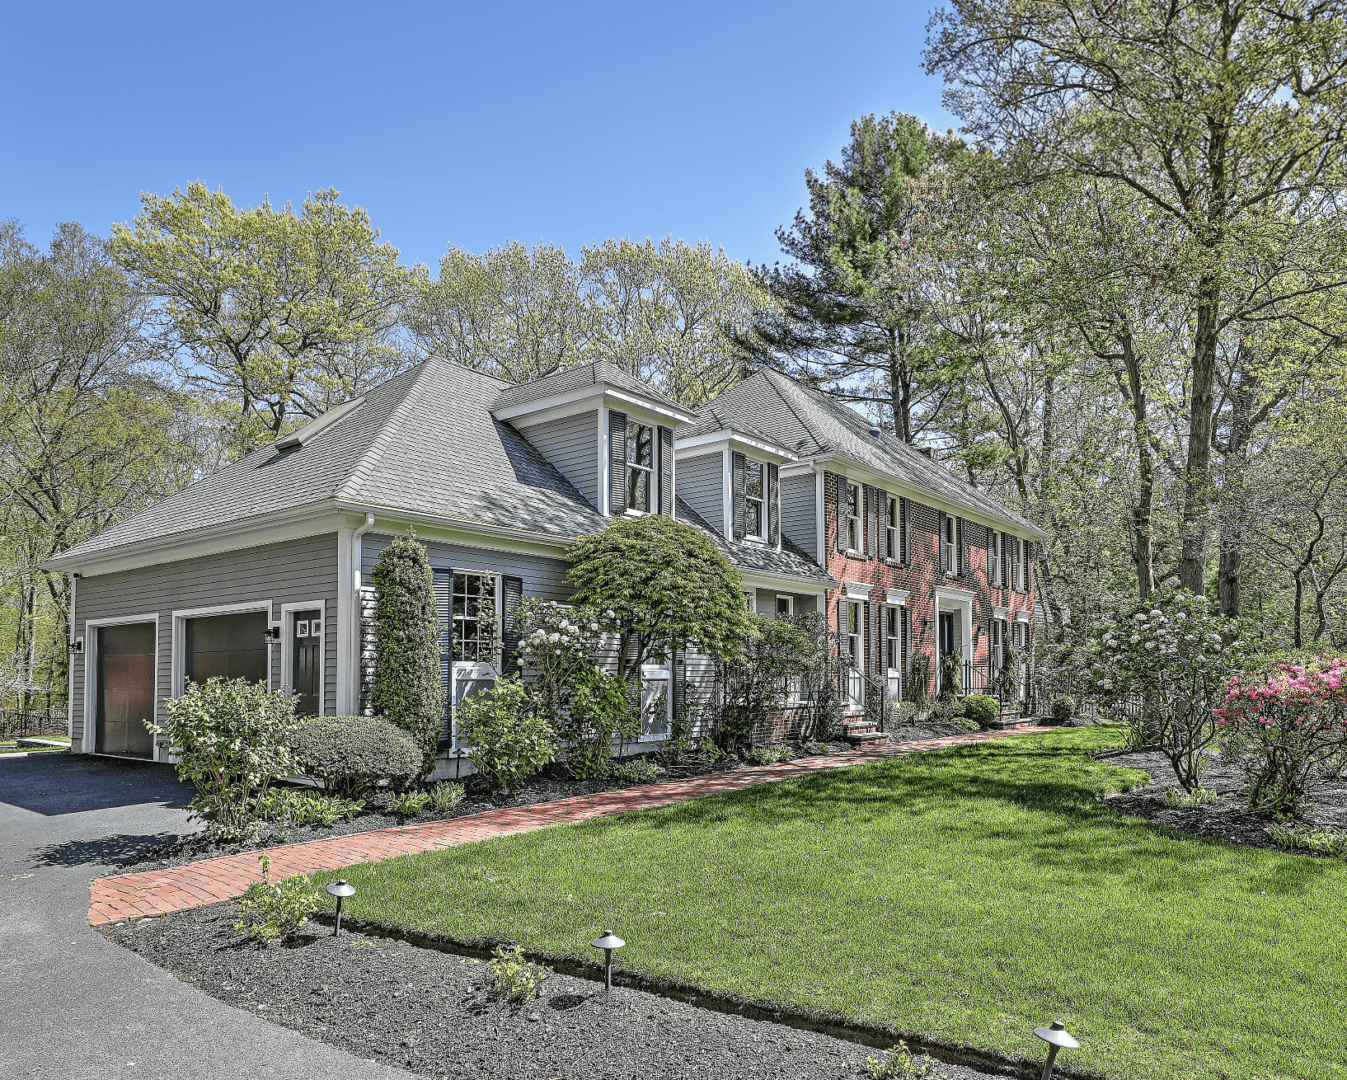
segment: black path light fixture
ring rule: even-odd
[[[354,895],[356,889],[343,878],[329,883],[325,886],[325,891],[336,898],[336,911],[334,932],[333,936],[337,936],[340,932],[342,903],[343,899]]]
[[[1055,1021],[1048,1027],[1034,1028],[1034,1034],[1048,1044],[1048,1054],[1042,1074],[1041,1080],[1051,1080],[1055,1058],[1062,1048],[1072,1049],[1079,1048],[1079,1042],[1065,1031],[1064,1024],[1059,1021]]]
[[[626,943],[623,939],[615,935],[609,930],[605,930],[602,936],[590,943],[594,947],[605,951],[605,988],[607,992],[611,992],[612,953],[616,949],[623,947]]]

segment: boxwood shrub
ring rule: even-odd
[[[422,773],[423,755],[418,742],[404,730],[380,718],[349,716],[312,718],[301,725],[291,738],[291,749],[304,774],[323,783],[327,789],[344,798],[356,798],[381,781],[387,780],[396,789],[404,787]]]
[[[996,699],[992,697],[983,695],[969,695],[963,699],[965,717],[976,722],[982,728],[989,727],[999,716],[1000,708]]]

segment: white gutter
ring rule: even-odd
[[[68,635],[68,727],[67,736],[73,741],[74,697],[74,676],[76,657],[73,647],[76,640],[76,600],[77,582],[80,575],[76,573],[70,573],[71,590],[70,617]],[[158,629],[156,625],[156,636]]]
[[[360,671],[363,649],[361,588],[363,579],[363,560],[362,537],[374,527],[375,515],[367,511],[364,524],[355,529],[352,535],[352,545],[353,573],[351,581],[352,613],[353,624],[350,636],[350,654],[348,658],[348,700],[352,714],[359,705]]]

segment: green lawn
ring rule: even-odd
[[[54,747],[38,748],[18,747],[15,736],[7,739],[0,739],[0,754],[13,753],[43,752],[49,750],[53,751],[60,748]],[[71,741],[66,735],[43,735],[42,738],[61,743],[68,749]]]
[[[1143,775],[1091,760],[1087,751],[1120,739],[1118,731],[1093,727],[921,755],[646,811],[343,870],[359,891],[345,909],[355,916],[456,937],[504,936],[549,953],[589,954],[585,943],[609,927],[629,941],[619,960],[630,967],[760,999],[818,1008],[1007,1053],[1040,1055],[1031,1027],[1060,1017],[1084,1045],[1062,1060],[1124,1079],[1347,1077],[1347,948],[1347,868],[1342,863],[1184,838],[1116,815],[1097,796],[1134,785]]]

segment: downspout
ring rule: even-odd
[[[76,600],[77,582],[80,575],[73,572],[70,576],[71,591],[69,628],[68,635],[68,727],[67,736],[73,741],[74,699],[74,677],[76,658],[75,646],[76,642]]]
[[[350,670],[349,703],[353,715],[359,707],[359,696],[361,680],[361,664],[363,657],[362,611],[361,590],[363,575],[363,561],[362,538],[374,526],[375,518],[374,513],[367,513],[363,525],[354,530],[352,535],[353,555],[352,596],[353,600],[352,611],[353,625],[351,634]]]

